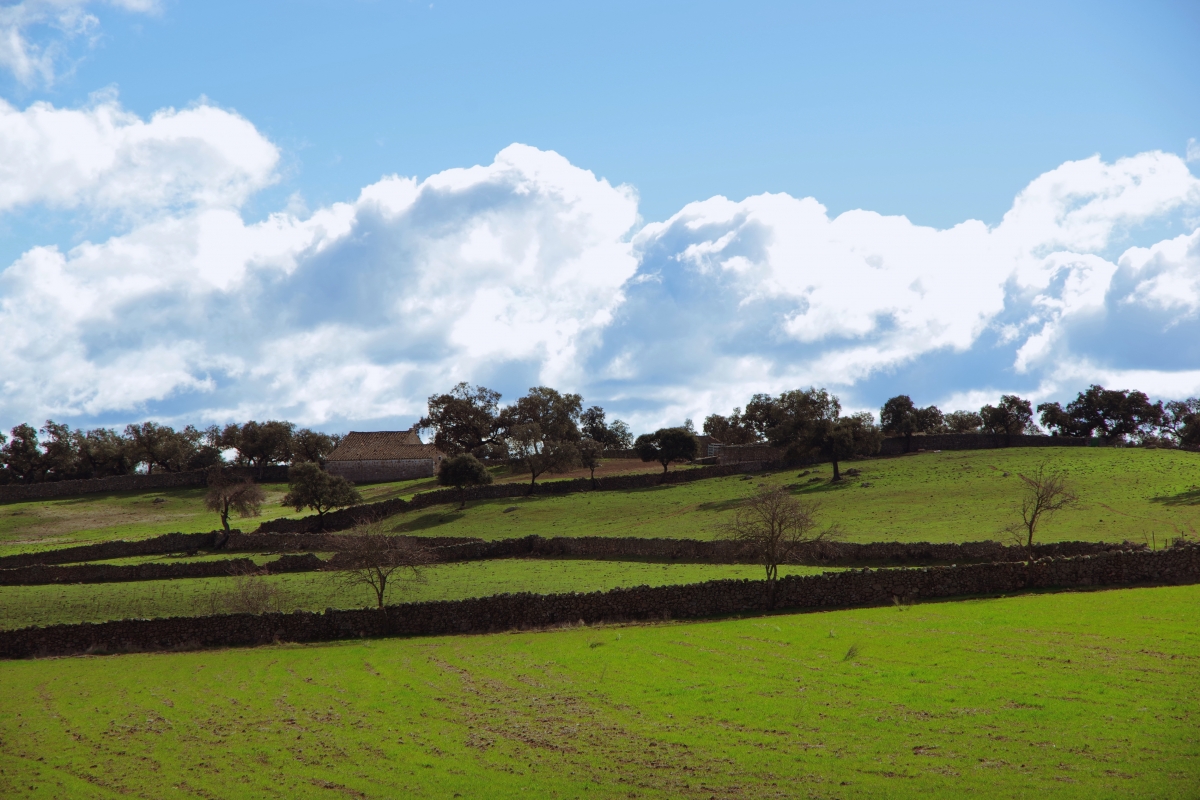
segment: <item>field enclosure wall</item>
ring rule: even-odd
[[[254,553],[308,553],[307,557],[286,556],[265,566],[271,572],[325,569],[330,564],[312,555],[316,552],[335,552],[340,548],[337,534],[245,534],[235,531],[204,534],[171,534],[141,541],[118,541],[0,558],[0,585],[26,585],[50,583],[83,583],[229,575],[228,562],[158,563],[125,566],[78,563],[126,557],[194,553],[198,551]],[[622,537],[527,537],[491,541],[454,537],[402,537],[429,549],[433,561],[447,563],[508,558],[558,558],[635,560],[669,563],[759,564],[757,554],[740,542]],[[986,541],[963,543],[869,543],[815,542],[797,551],[791,563],[832,566],[957,564],[1025,560],[1029,555],[1026,549]],[[1085,542],[1061,542],[1034,545],[1034,558],[1088,555],[1125,549],[1142,550],[1144,545]]]
[[[150,474],[136,474],[93,479],[54,481],[31,484],[13,484],[0,486],[0,503],[48,499],[93,493],[104,493],[183,488],[199,488],[207,485],[207,471],[189,471],[185,472],[162,472]],[[261,468],[227,468],[227,472],[239,478],[248,477],[259,482],[287,482],[289,467],[275,465]]]
[[[733,465],[697,467],[676,470],[665,473],[646,473],[606,476],[593,484],[589,478],[549,481],[532,485],[522,482],[496,484],[466,488],[464,494],[454,487],[419,493],[407,501],[400,498],[356,506],[340,511],[326,514],[322,520],[312,515],[298,519],[282,518],[262,523],[256,531],[262,533],[302,533],[346,530],[368,521],[441,504],[458,503],[463,496],[469,501],[537,496],[555,496],[588,491],[621,491],[684,483],[705,479],[760,471],[774,465],[761,462],[750,462]]]
[[[1163,551],[1116,551],[1099,555],[1037,561],[907,569],[859,570],[778,580],[773,596],[766,581],[728,580],[681,586],[641,587],[584,594],[508,594],[478,599],[404,604],[376,610],[243,614],[47,626],[0,632],[0,659],[73,654],[258,645],[275,641],[310,642],[369,637],[462,634],[609,622],[695,618],[780,610],[808,610],[888,604],[893,602],[1059,588],[1154,584],[1200,583],[1200,546],[1182,546]]]
[[[906,450],[906,443],[904,437],[890,437],[883,440],[879,454],[888,456],[923,450],[958,450],[995,449],[1009,447],[1077,447],[1088,446],[1091,440],[1079,437],[1031,435],[997,435],[981,433],[917,435],[911,438],[911,450]]]

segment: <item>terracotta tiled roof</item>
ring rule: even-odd
[[[327,458],[328,461],[349,461],[411,459],[433,459],[439,454],[433,444],[423,444],[415,430],[404,431],[350,432]]]

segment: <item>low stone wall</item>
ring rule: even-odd
[[[784,457],[784,450],[764,444],[752,444],[750,445],[734,445],[722,446],[715,452],[718,463],[724,465],[750,462],[777,461]]]
[[[134,542],[119,542],[0,558],[0,585],[27,585],[49,583],[88,583],[223,575],[221,568],[197,564],[116,566],[106,565],[47,566],[88,560],[80,551],[100,553],[94,560],[145,555],[162,555],[200,550],[255,553],[308,552],[308,556],[286,556],[265,566],[268,572],[318,570],[330,565],[311,553],[337,551],[339,534],[245,534],[235,531],[188,535],[175,534]],[[462,537],[403,537],[429,549],[436,562],[447,563],[519,557],[635,560],[674,563],[759,564],[759,558],[741,542],[621,537],[525,537],[489,541]],[[833,566],[888,566],[974,563],[1027,560],[1026,549],[987,541],[962,543],[872,543],[816,542],[800,550],[791,563]],[[1143,550],[1145,544],[1086,542],[1061,542],[1034,545],[1034,558],[1077,556],[1124,550]]]
[[[63,564],[175,553],[194,553],[201,550],[213,550],[229,535],[223,531],[214,531],[209,533],[172,533],[135,541],[117,540],[100,543],[11,555],[0,557],[0,570],[37,565]]]
[[[427,543],[439,562],[451,562],[513,557],[570,558],[609,560],[639,560],[670,563],[756,564],[761,561],[751,548],[740,542],[714,540],[653,539],[629,537],[557,537],[548,539],[536,536],[492,541],[442,539],[437,544]],[[804,565],[833,566],[959,564],[1027,560],[1030,556],[1026,549],[989,541],[961,543],[894,542],[872,543],[816,542],[799,549],[790,563]],[[1034,545],[1034,559],[1088,555],[1115,551],[1145,549],[1145,544],[1087,542],[1062,542]],[[413,542],[429,541],[413,536]]]
[[[879,455],[890,456],[921,450],[958,450],[991,449],[1010,447],[1077,447],[1088,446],[1090,439],[1078,437],[1032,435],[997,435],[981,433],[964,433],[960,434],[942,434],[914,436],[911,441],[911,450],[907,450],[904,437],[884,438]]]
[[[1186,546],[1164,551],[1120,551],[1074,558],[913,569],[859,570],[780,579],[771,598],[766,581],[717,581],[683,586],[641,587],[584,594],[509,594],[477,599],[404,604],[377,610],[243,614],[60,625],[0,632],[0,659],[90,653],[247,646],[279,641],[310,642],[369,637],[463,634],[593,623],[709,617],[769,611],[821,609],[888,604],[896,598],[907,601],[1043,589],[1148,584],[1190,584],[1200,582],[1200,547]]]
[[[86,564],[66,566],[39,565],[5,570],[0,570],[0,586],[21,586],[55,584],[100,583],[191,578],[226,577],[239,572],[255,571],[257,567],[252,560],[243,558],[215,561],[176,563],[150,563],[133,565]]]
[[[6,485],[0,486],[0,503],[16,502],[63,497],[83,494],[202,487],[207,486],[207,474],[204,470],[174,473],[164,472],[149,474],[136,474],[94,479],[54,481],[42,483]],[[247,477],[260,482],[288,482],[288,466],[266,466],[260,470],[252,468],[228,468],[227,472],[237,477]]]
[[[0,586],[17,586],[121,582],[220,577],[251,573],[271,574],[323,570],[330,564],[311,553],[300,555],[284,555],[259,567],[251,559],[243,558],[181,563],[155,562],[135,565],[75,564],[67,566],[39,565],[0,570]]]
[[[527,483],[508,483],[466,488],[466,499],[470,501],[538,496],[555,496],[588,491],[623,491],[686,483],[699,480],[760,471],[776,465],[762,462],[749,462],[729,465],[700,467],[659,473],[647,473],[607,476],[597,480],[598,485],[594,487],[590,479],[586,478],[542,482],[531,486]],[[323,519],[313,516],[296,519],[282,518],[262,523],[256,530],[261,533],[300,533],[347,530],[372,519],[380,519],[441,504],[458,503],[462,495],[457,488],[448,488],[419,493],[408,501],[399,498],[370,504],[365,504],[326,514]]]

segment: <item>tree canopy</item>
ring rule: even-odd
[[[486,466],[474,456],[469,453],[461,453],[455,456],[442,460],[437,476],[439,485],[457,487],[460,491],[460,509],[464,507],[466,501],[465,488],[469,486],[487,485],[493,482],[492,476],[487,470]]]
[[[419,428],[435,430],[434,445],[448,456],[466,452],[481,457],[488,455],[489,449],[496,443],[498,422],[500,393],[479,385],[472,386],[466,382],[460,382],[447,393],[431,396],[428,400],[428,414],[418,422]]]
[[[728,417],[718,414],[713,414],[706,417],[703,424],[703,432],[725,445],[745,445],[759,442],[759,435],[751,425],[743,417],[741,407],[735,407],[733,411]]]
[[[1037,408],[1043,425],[1056,434],[1089,437],[1096,435],[1108,441],[1123,441],[1130,437],[1139,439],[1149,435],[1163,424],[1165,418],[1172,430],[1182,430],[1174,413],[1187,413],[1186,401],[1165,412],[1162,403],[1151,403],[1146,394],[1140,391],[1110,390],[1098,385],[1091,385],[1086,391],[1082,392],[1064,408],[1057,402],[1042,403]]]
[[[944,419],[941,411],[935,405],[924,408],[918,408],[908,395],[898,395],[886,401],[880,412],[880,424],[883,433],[892,436],[902,436],[905,441],[905,452],[911,450],[912,437],[916,434],[939,432],[944,426]]]
[[[657,461],[662,464],[664,477],[670,463],[681,461],[691,461],[695,459],[698,449],[698,441],[692,432],[683,427],[659,428],[652,434],[644,434],[635,439],[634,448],[644,462]]]
[[[362,501],[361,495],[344,477],[327,473],[318,465],[312,462],[306,462],[293,466],[289,471],[289,491],[282,500],[281,504],[299,511],[307,508],[317,513],[318,517],[322,517],[331,510],[351,506]]]
[[[582,436],[599,444],[604,449],[622,450],[630,448],[632,444],[632,436],[628,425],[620,419],[615,419],[610,423],[606,423],[606,412],[599,406],[593,406],[580,413],[580,427]]]
[[[998,435],[1016,435],[1035,432],[1036,428],[1033,421],[1033,410],[1030,402],[1015,395],[1002,395],[997,406],[986,405],[981,408],[980,413],[982,426],[987,433]]]
[[[530,492],[538,476],[546,472],[564,472],[579,464],[578,444],[583,437],[578,426],[583,398],[577,394],[564,394],[548,387],[540,386],[531,388],[527,394],[502,410],[497,418],[497,427],[502,433],[510,462],[514,468],[529,472],[531,476]]]

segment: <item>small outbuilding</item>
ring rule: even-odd
[[[325,468],[327,472],[341,476],[353,482],[384,482],[434,476],[444,456],[434,445],[423,443],[415,427],[407,431],[350,432],[327,458]]]

